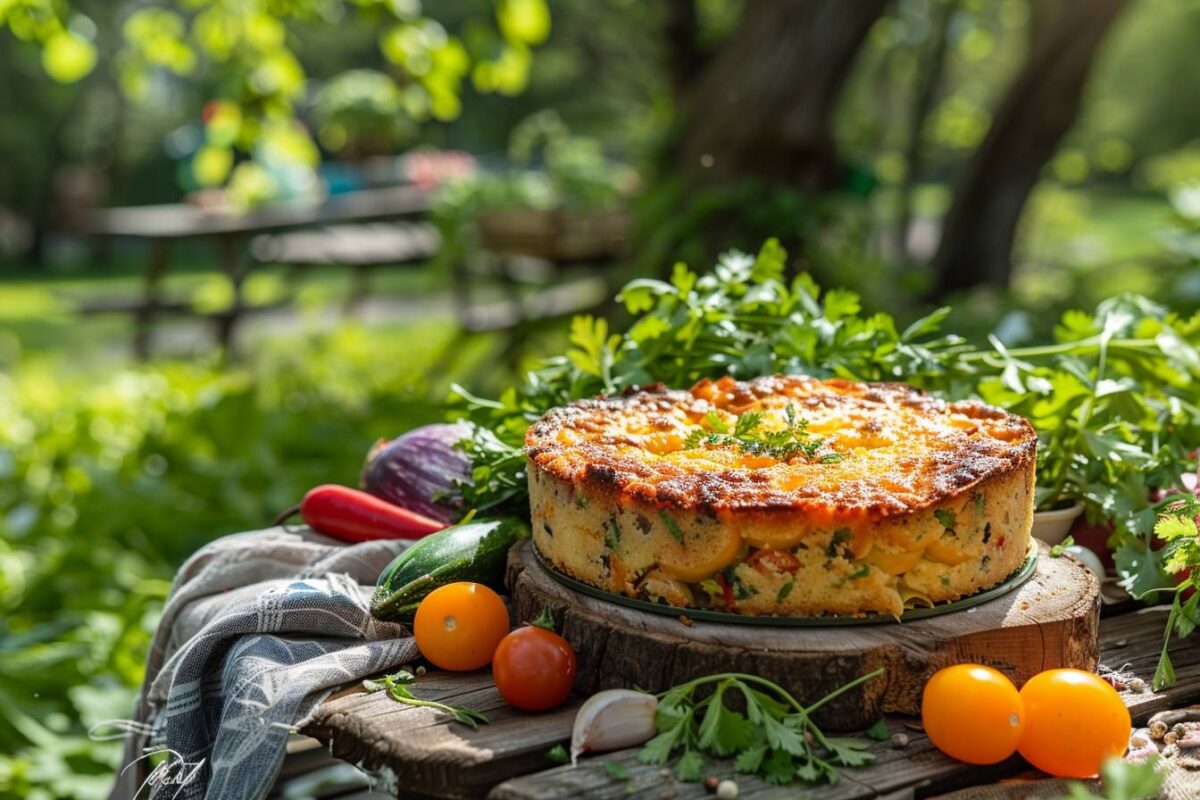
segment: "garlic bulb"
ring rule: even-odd
[[[656,734],[655,717],[657,700],[653,695],[626,689],[603,690],[592,696],[580,707],[574,722],[571,746],[571,762],[576,765],[579,754],[587,752],[605,752],[640,745]]]

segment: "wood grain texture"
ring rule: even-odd
[[[551,607],[560,633],[576,648],[578,659],[576,690],[587,694],[605,688],[637,686],[657,692],[692,678],[725,671],[749,672],[777,681],[804,702],[811,702],[854,679],[883,666],[887,675],[826,705],[815,718],[830,730],[857,730],[868,726],[884,712],[918,713],[923,684],[938,668],[965,661],[989,664],[1010,676],[1018,685],[1044,669],[1059,667],[1095,668],[1098,659],[1099,585],[1093,574],[1072,559],[1050,558],[1044,547],[1035,575],[1015,591],[980,606],[940,617],[897,624],[827,628],[787,628],[692,621],[689,625],[677,618],[639,611],[581,594],[557,582],[536,560],[530,542],[522,542],[510,551],[508,581],[518,619],[534,619],[545,605]]]
[[[506,778],[554,765],[545,755],[555,744],[568,742],[578,699],[555,711],[534,715],[524,714],[508,707],[494,687],[489,669],[467,673],[430,672],[410,687],[418,697],[468,707],[485,713],[491,722],[474,730],[450,720],[442,711],[401,705],[380,692],[368,694],[358,686],[335,693],[320,706],[302,731],[325,743],[336,756],[370,771],[391,770],[402,795],[465,798],[482,796],[492,786]]]
[[[710,762],[705,774],[737,780],[741,800],[789,800],[800,796],[823,800],[856,800],[876,797],[919,785],[947,792],[966,784],[994,780],[1019,770],[1022,763],[1018,758],[988,767],[972,767],[950,760],[937,751],[923,734],[906,726],[900,718],[887,719],[890,731],[911,737],[907,748],[895,749],[887,742],[874,742],[870,749],[876,760],[866,767],[842,772],[834,785],[810,786],[800,784],[772,785],[753,777],[734,773],[731,763],[723,760]],[[578,767],[559,767],[541,773],[515,778],[498,785],[488,796],[488,800],[548,800],[568,797],[592,800],[618,800],[622,798],[660,798],[669,792],[680,800],[710,797],[701,783],[681,783],[661,767],[643,765],[637,762],[636,748],[612,754],[592,757],[581,761]],[[630,776],[629,783],[613,781],[603,766],[608,761],[616,761],[626,768]]]

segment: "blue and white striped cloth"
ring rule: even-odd
[[[369,600],[377,575],[407,544],[396,541],[372,542],[348,546],[299,526],[232,535],[210,543],[188,560],[176,576],[148,658],[147,672],[126,748],[124,769],[109,800],[152,798],[260,800],[268,794],[283,759],[289,732],[301,725],[333,689],[395,668],[417,657],[417,649],[404,626],[375,620],[369,613]],[[153,768],[146,753],[166,750],[165,767]]]

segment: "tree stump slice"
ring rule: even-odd
[[[1061,667],[1095,670],[1098,662],[1099,582],[1092,572],[1070,557],[1052,558],[1043,544],[1034,575],[1012,592],[975,607],[937,617],[901,623],[812,628],[789,628],[695,621],[641,611],[581,594],[559,583],[536,559],[531,541],[523,541],[510,551],[507,578],[518,620],[533,620],[547,604],[551,609],[559,632],[572,644],[578,655],[576,689],[584,693],[635,686],[655,693],[701,675],[723,672],[749,672],[779,683],[807,704],[852,680],[883,666],[886,675],[836,699],[816,712],[816,721],[834,731],[860,730],[876,722],[884,711],[918,715],[923,685],[936,670],[963,661],[987,664],[1008,675],[1019,686],[1042,670]]]

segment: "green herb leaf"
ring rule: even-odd
[[[832,558],[840,556],[846,557],[847,553],[843,552],[842,545],[848,543],[852,537],[852,531],[848,528],[838,528],[833,534],[830,543],[826,549],[826,555]]]
[[[723,674],[700,677],[675,687],[660,695],[656,724],[659,733],[644,746],[637,756],[641,763],[665,764],[676,751],[682,751],[675,773],[682,780],[699,780],[706,756],[732,757],[737,772],[758,774],[768,781],[785,782],[795,778],[814,781],[834,781],[837,776],[834,764],[847,766],[865,763],[872,758],[865,741],[846,739],[829,740],[811,720],[812,712],[840,694],[882,674],[881,669],[841,687],[806,708],[781,687],[771,681],[751,675]],[[730,692],[740,695],[745,702],[746,716],[725,705]]]
[[[702,446],[711,447],[735,447],[743,453],[766,456],[782,461],[786,461],[801,455],[811,462],[823,441],[813,437],[807,431],[807,421],[798,418],[793,405],[789,404],[784,408],[785,427],[779,430],[763,430],[765,415],[763,411],[748,411],[738,416],[731,434],[727,423],[713,410],[706,414],[702,427],[692,430],[685,439],[685,447],[690,449]],[[818,459],[819,463],[831,463],[841,459],[841,455],[833,453]]]
[[[620,542],[621,536],[621,530],[615,516],[610,516],[607,523],[605,541],[606,547],[610,550],[616,550]]]
[[[750,745],[754,737],[755,727],[747,721],[743,715],[738,712],[729,710],[721,703],[714,700],[710,703],[700,727],[698,743],[699,747],[721,756],[728,756],[740,751]]]
[[[881,718],[864,733],[869,738],[876,741],[885,741],[889,739],[891,735],[890,730],[885,720]]]
[[[670,534],[674,538],[678,541],[682,542],[684,537],[683,532],[675,521],[666,511],[660,510],[659,514],[660,518]]]
[[[665,764],[671,756],[673,750],[680,737],[682,725],[664,730],[660,724],[658,734],[652,738],[639,750],[638,759],[641,763],[656,765]]]
[[[947,531],[953,532],[956,528],[957,519],[955,514],[951,509],[940,508],[933,512],[936,519]]]
[[[795,579],[789,579],[781,586],[777,593],[776,600],[776,604],[781,604],[788,596],[795,586]]]
[[[547,751],[546,756],[547,760],[560,765],[569,763],[570,757],[568,752],[564,745],[560,744]]]
[[[802,734],[798,731],[788,726],[780,719],[773,716],[764,716],[762,723],[762,728],[771,749],[783,751],[793,755],[804,755],[807,751],[807,745]]]
[[[613,761],[605,761],[604,766],[605,772],[610,779],[619,782],[626,782],[631,778],[628,769],[623,764]]]
[[[867,744],[860,740],[842,738],[826,737],[823,742],[835,762],[843,766],[852,767],[858,767],[870,762],[873,758],[872,754],[867,751]]]
[[[1060,558],[1068,547],[1074,546],[1075,542],[1072,536],[1069,535],[1059,543],[1051,547],[1049,554],[1051,558]]]
[[[1154,534],[1163,540],[1172,541],[1182,538],[1196,539],[1199,534],[1195,518],[1173,514],[1160,517],[1154,527]]]
[[[734,762],[734,768],[737,773],[754,773],[758,771],[767,752],[767,745],[760,744],[748,748],[739,753]]]
[[[704,758],[698,751],[688,750],[679,760],[675,769],[675,775],[678,780],[686,782],[695,782],[702,779],[705,762]]]
[[[761,766],[761,775],[766,782],[774,784],[787,784],[796,776],[796,768],[792,755],[782,750],[773,749]],[[813,780],[816,777],[814,773]]]
[[[416,681],[416,677],[405,669],[396,673],[382,676],[379,680],[364,681],[363,686],[369,692],[385,690],[390,698],[404,705],[437,709],[450,715],[454,720],[475,730],[479,724],[489,724],[488,718],[481,713],[468,708],[450,705],[434,701],[417,698],[407,686]]]

